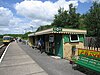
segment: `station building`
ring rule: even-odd
[[[86,30],[69,29],[62,28],[58,27],[60,28],[54,27],[56,28],[51,28],[49,29],[36,32],[33,33],[28,35],[29,39],[29,45],[31,46],[35,45],[36,46],[39,39],[41,38],[43,40],[44,44],[44,48],[45,52],[53,55],[58,56],[62,58],[69,59],[71,59],[72,51],[72,46],[76,46],[76,48],[84,48],[84,39],[87,32],[86,31]],[[75,53],[77,56],[78,52],[77,54],[78,51],[76,49]]]

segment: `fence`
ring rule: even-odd
[[[98,51],[98,50],[100,47],[100,38],[94,37],[86,37],[84,42],[84,46],[88,48],[89,49],[93,49]]]

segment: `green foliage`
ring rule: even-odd
[[[3,35],[0,35],[0,44],[1,46],[2,42]]]
[[[12,36],[14,38],[21,37],[23,39],[27,40],[28,38],[28,34],[32,33],[33,32],[28,32],[24,34],[8,34],[0,35],[0,39],[1,38],[4,36]]]
[[[80,24],[79,21],[80,14],[76,13],[76,8],[72,6],[74,5],[70,4],[69,7],[69,24],[70,28],[77,28],[78,29]]]
[[[92,7],[90,9],[88,13],[86,14],[85,23],[87,26],[88,27],[86,27],[88,32],[88,36],[99,36],[100,38],[100,3],[94,2]]]
[[[85,20],[85,16],[87,15],[84,14],[82,15],[80,15],[79,20],[80,26],[79,24],[79,29],[86,29],[86,26],[84,22]]]
[[[64,11],[63,7],[62,9],[61,7],[58,11],[58,14],[55,15],[54,20],[52,24],[53,26],[58,27],[65,27],[66,24],[67,26],[68,18],[68,11]]]
[[[3,35],[0,35],[0,38],[3,38]]]
[[[47,25],[43,26],[40,26],[36,31],[36,32],[39,31],[48,29],[54,27],[51,25]]]
[[[21,38],[27,40],[28,38],[28,34],[34,33],[32,32],[28,32],[26,33],[21,35]]]
[[[39,31],[51,28],[56,27],[68,28],[81,29],[85,29],[86,25],[85,26],[84,21],[85,15],[81,15],[78,13],[76,13],[76,8],[72,6],[74,5],[70,4],[69,7],[69,11],[64,10],[64,8],[60,8],[58,11],[58,15],[57,13],[54,17],[53,23],[50,25],[41,26],[35,31]]]
[[[15,38],[17,37],[21,37],[23,35],[21,34],[5,34],[2,36],[11,36]]]
[[[87,29],[88,33],[87,32],[87,36],[95,36],[100,37],[100,3],[98,3],[94,2],[93,5],[92,7],[91,5],[90,11],[89,9],[88,13],[81,15],[78,13],[76,13],[76,8],[72,6],[74,5],[70,4],[69,7],[69,11],[67,11],[62,8],[61,7],[58,11],[58,15],[57,13],[54,17],[53,23],[51,25],[41,26],[36,30],[39,31],[54,27],[70,28],[72,28],[76,29],[74,28],[78,29]]]
[[[54,26],[58,27],[71,28],[77,28],[78,29],[80,24],[79,20],[80,14],[76,13],[76,8],[72,6],[74,5],[70,4],[69,7],[69,12],[65,10],[62,8],[61,7],[58,11],[58,14],[55,15],[54,20],[52,24]]]

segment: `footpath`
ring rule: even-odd
[[[0,75],[48,75],[34,60],[26,53],[20,48],[16,42],[12,42],[8,48],[6,53],[1,63],[0,64]]]

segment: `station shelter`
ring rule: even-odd
[[[86,30],[69,29],[62,28],[58,27],[60,28],[54,27],[56,28],[51,28],[49,29],[36,32],[33,33],[28,35],[29,39],[29,45],[31,46],[35,45],[33,46],[36,46],[39,39],[41,38],[43,40],[44,44],[44,48],[45,52],[53,55],[58,56],[62,58],[69,59],[71,59],[72,51],[72,46],[76,46],[76,48],[84,48],[84,39],[87,32],[86,31]],[[75,54],[77,55],[79,53],[77,53],[78,51],[76,50]]]

